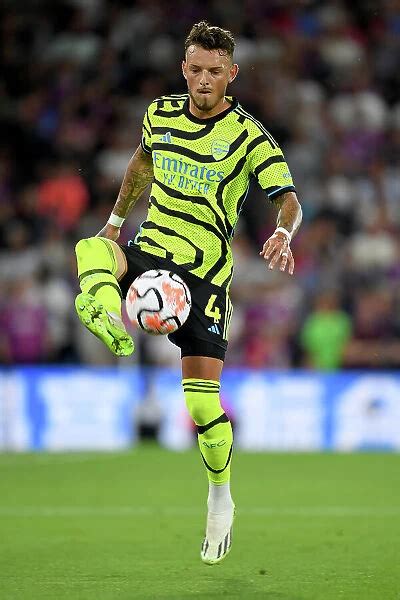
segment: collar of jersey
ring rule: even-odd
[[[219,121],[224,118],[224,117],[238,106],[238,100],[234,97],[226,97],[226,99],[232,104],[223,111],[212,117],[203,119],[196,117],[190,112],[189,107],[189,96],[185,102],[183,107],[185,116],[191,121],[197,124],[211,124]]]

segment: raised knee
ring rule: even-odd
[[[96,238],[92,237],[94,238],[85,238],[78,241],[75,246],[75,253],[78,255],[87,250],[90,248],[92,241],[96,239]]]
[[[97,236],[79,240],[76,245],[75,249],[77,258],[78,270],[83,271],[97,269],[107,270],[112,274],[114,274],[116,269],[116,263],[114,255],[110,246],[104,238],[98,237]]]
[[[109,254],[104,246],[104,243],[101,238],[97,237],[91,237],[89,238],[85,238],[78,241],[75,248],[76,255],[78,259],[84,259],[90,254],[91,257],[96,256],[105,256],[108,260]]]

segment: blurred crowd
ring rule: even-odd
[[[239,0],[229,2],[177,0],[173,3],[149,0],[27,0],[23,3],[3,0],[0,10],[0,356],[1,364],[54,363],[112,364],[115,358],[78,323],[72,304],[78,290],[73,250],[77,239],[93,235],[105,224],[118,192],[127,163],[140,141],[142,116],[148,104],[161,94],[186,92],[180,68],[184,40],[193,23],[203,19],[231,30],[235,34],[240,75],[229,91],[250,112],[256,116],[282,145],[304,210],[304,223],[292,245],[296,263],[294,277],[269,271],[257,253],[275,226],[276,210],[256,186],[250,190],[234,242],[236,269],[231,291],[234,308],[227,364],[271,368],[308,367],[320,369],[355,368],[394,368],[400,365],[400,0],[329,1]],[[136,334],[138,350],[133,360],[143,364],[176,365],[180,356],[167,340]],[[133,237],[146,212],[146,194],[135,208],[121,232],[124,242]]]

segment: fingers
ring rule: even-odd
[[[269,238],[265,243],[262,250],[259,254],[268,260],[277,250],[280,253],[284,251],[288,246],[287,241],[275,240],[273,238]]]
[[[294,271],[294,267],[295,263],[293,255],[290,249],[291,248],[288,248],[288,252],[283,252],[281,256],[281,262],[280,269],[283,273],[285,270],[287,266],[288,268],[288,273],[293,276]]]
[[[288,271],[290,275],[293,275],[294,272],[295,262],[294,258],[292,253],[290,253],[289,260],[289,264]]]
[[[282,250],[281,243],[273,241],[270,241],[267,248],[264,256],[267,259],[271,258],[275,253],[281,250]]]
[[[268,257],[272,256],[272,258],[269,264],[269,269],[272,270],[274,269],[280,259],[282,259],[282,255],[283,249],[281,248],[275,248],[273,252],[269,252],[271,253],[265,258],[270,258]]]
[[[284,272],[287,264],[288,262],[288,252],[282,252],[281,257],[280,271]]]
[[[266,260],[271,259],[269,265],[269,269],[273,270],[279,262],[279,268],[282,273],[287,269],[289,274],[293,276],[294,270],[294,264],[295,266],[294,258],[289,245],[287,244],[283,245],[280,243],[271,243],[269,239],[264,245],[263,250],[259,253]]]
[[[274,247],[274,245],[269,241],[271,240],[268,240],[264,243],[262,251],[259,254],[265,258],[265,259],[269,258],[270,255]]]

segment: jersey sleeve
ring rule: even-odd
[[[292,177],[282,151],[279,146],[269,133],[265,132],[260,132],[250,145],[251,146],[248,158],[250,166],[250,170],[258,182],[260,186],[266,193],[269,200],[273,200],[282,194],[291,191],[296,191]]]
[[[152,150],[151,145],[151,128],[149,112],[149,107],[145,114],[143,119],[142,132],[141,144],[142,148],[146,153],[151,154]]]

